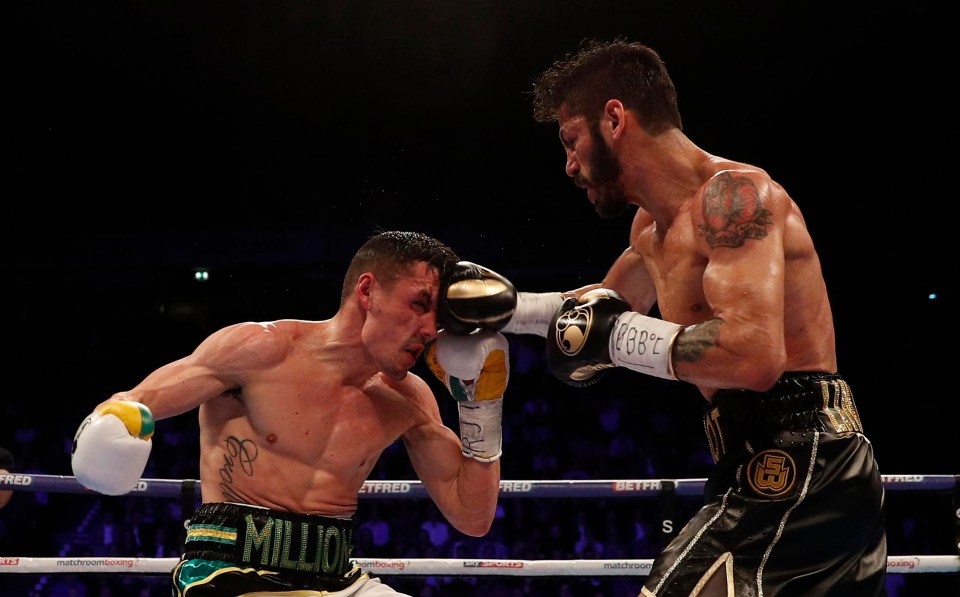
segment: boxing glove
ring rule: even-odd
[[[482,462],[492,462],[498,460],[502,453],[502,400],[509,378],[509,344],[502,334],[487,330],[480,330],[468,335],[457,335],[443,330],[428,348],[425,359],[429,369],[445,386],[458,403],[460,435],[463,454]]]
[[[151,449],[155,423],[150,409],[141,403],[120,400],[103,403],[82,422],[74,438],[71,460],[74,475],[83,486],[106,495],[120,495],[128,493],[135,487],[145,468]]]
[[[676,379],[672,367],[671,352],[673,343],[683,326],[630,311],[628,303],[614,290],[600,288],[585,293],[579,299],[569,298],[558,309],[550,324],[547,345],[547,358],[550,369],[558,379],[574,386],[592,385],[601,379],[601,374],[610,368],[619,366],[658,377]]]
[[[572,297],[566,299],[555,313],[548,328],[547,349],[547,360],[549,368],[558,379],[573,386],[589,386],[598,382],[607,368],[613,367],[609,352],[609,340],[618,316],[629,309],[629,305],[617,292],[607,289],[596,289],[586,293],[579,299]]]
[[[503,327],[513,314],[517,303],[517,291],[510,281],[496,272],[468,261],[459,261],[447,275],[441,296],[438,316],[440,327],[454,334],[465,335],[482,328],[487,330],[496,331]]]

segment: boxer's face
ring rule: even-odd
[[[367,319],[362,332],[363,343],[383,373],[394,379],[403,379],[424,351],[426,344],[437,336],[436,317],[439,288],[439,279],[436,271],[423,262],[418,262],[392,280],[378,279],[373,275],[369,286]]]
[[[565,170],[577,186],[586,190],[588,198],[602,218],[614,218],[623,213],[629,204],[620,181],[622,169],[616,157],[601,135],[598,124],[589,125],[583,115],[570,115],[565,109],[561,109],[558,120],[560,125],[560,137],[566,153],[567,160]]]
[[[613,218],[623,214],[629,204],[620,181],[622,167],[609,146],[600,133],[599,125],[595,124],[590,127],[591,145],[593,150],[589,157],[589,169],[591,173],[590,182],[597,188],[597,199],[595,205],[596,212],[603,218]]]

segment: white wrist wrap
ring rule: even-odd
[[[458,402],[459,412],[460,434],[463,454],[482,462],[494,462],[502,456],[502,410],[503,400],[481,400],[483,401]]]
[[[614,330],[609,339],[609,352],[613,364],[653,376],[668,379],[676,379],[672,366],[671,353],[674,340],[684,326],[634,312],[626,311],[616,319]]]
[[[535,334],[545,338],[547,337],[550,322],[564,300],[561,292],[537,293],[519,292],[517,299],[517,304],[513,315],[508,322],[500,331],[505,333],[520,334]]]

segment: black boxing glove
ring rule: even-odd
[[[567,299],[556,312],[550,326],[547,341],[547,358],[550,369],[558,379],[573,386],[589,386],[600,380],[601,374],[610,368],[620,366],[657,377],[676,379],[672,368],[671,353],[673,342],[684,326],[630,311],[628,303],[614,290],[600,288],[584,293],[579,300],[573,298]]]
[[[466,335],[478,329],[498,331],[511,319],[517,304],[517,292],[513,284],[503,276],[487,268],[468,261],[459,261],[448,274],[442,289],[438,311],[438,326],[453,334]]]
[[[614,367],[609,352],[609,339],[620,314],[630,309],[629,305],[617,292],[607,289],[595,289],[584,294],[579,300],[575,297],[567,298],[555,313],[550,324],[547,339],[547,359],[549,368],[558,379],[570,385],[584,387],[597,383],[608,369]]]

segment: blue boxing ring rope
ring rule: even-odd
[[[437,575],[454,576],[647,576],[653,559],[512,560],[506,559],[354,558],[360,566],[379,575],[418,576]],[[694,497],[702,495],[705,479],[612,479],[608,480],[502,480],[500,486],[500,498],[651,498]],[[178,558],[110,557],[32,557],[0,556],[0,573],[43,574],[68,573],[167,575],[178,562]],[[949,492],[955,496],[953,524],[960,530],[960,475],[882,475],[885,490],[895,492]],[[0,489],[39,492],[97,494],[85,488],[72,476],[33,474],[1,474]],[[935,573],[960,574],[960,555],[889,555],[886,570],[891,574]],[[126,496],[162,497],[195,500],[199,495],[200,481],[143,478]],[[412,480],[366,481],[358,495],[359,499],[420,499],[429,497],[420,482]],[[960,554],[960,536],[956,548]]]

